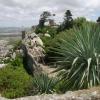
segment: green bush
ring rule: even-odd
[[[36,34],[42,33],[46,33],[48,29],[48,27],[42,27],[44,28],[37,27],[35,31]]]
[[[79,18],[74,19],[74,26],[81,27],[83,26],[81,25],[87,22],[86,18],[82,17],[77,17]]]
[[[46,62],[49,64],[51,64],[52,60],[53,61],[55,60],[50,58],[53,58],[54,55],[54,57],[59,54],[52,52],[52,48],[56,48],[58,42],[59,43],[60,43],[62,38],[64,39],[69,38],[69,39],[73,37],[73,32],[72,34],[73,30],[74,29],[69,29],[71,30],[66,30],[58,34],[53,38],[48,38],[50,39],[44,38],[46,37],[42,38],[42,39],[45,45],[46,57]]]
[[[72,34],[72,38],[67,37],[67,33],[66,36],[66,37],[60,39],[60,42],[57,42],[55,47],[52,47],[51,52],[52,53],[56,54],[51,57],[58,66],[57,72],[58,71],[63,71],[60,75],[62,79],[61,82],[62,80],[63,86],[62,84],[63,91],[72,90],[87,88],[95,86],[100,84],[100,27],[97,25],[90,23],[91,24],[87,23],[88,24],[84,23],[82,27],[78,28],[77,27],[73,29]]]
[[[10,63],[13,67],[17,67],[21,65],[22,65],[22,60],[20,55],[18,53],[15,58],[16,59],[12,59],[10,62]]]
[[[16,68],[10,64],[9,64],[4,68],[0,69],[0,92],[2,96],[9,98],[15,98],[29,95],[30,94],[30,90],[32,85],[32,79],[26,72],[23,68],[22,64],[19,65],[21,66],[16,67]]]
[[[57,28],[53,27],[49,27],[51,28],[48,28],[48,35],[49,33],[51,37],[54,38],[57,34]]]
[[[38,34],[40,33],[44,34],[48,32],[48,34],[50,34],[53,39],[57,33],[57,28],[55,27],[50,26],[46,26],[42,28],[37,27],[35,31],[37,35]]]

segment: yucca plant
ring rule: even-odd
[[[33,81],[33,85],[37,90],[37,94],[44,94],[42,93],[50,94],[54,92],[55,92],[55,87],[58,82],[58,79],[54,78],[50,78],[47,74],[38,74],[40,75],[35,75]]]
[[[62,41],[55,44],[57,45],[55,47],[50,49],[53,54],[54,52],[54,56],[52,58],[57,65],[58,65],[58,69],[55,71],[60,71],[61,80],[63,84],[64,88],[63,87],[64,91],[69,90],[73,90],[87,88],[95,86],[100,84],[100,27],[98,25],[86,23],[80,28],[74,27],[73,30],[72,34],[73,34],[71,38],[70,38],[67,36],[59,40]]]

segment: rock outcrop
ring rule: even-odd
[[[44,46],[42,41],[39,36],[34,33],[30,33],[32,34],[26,34],[25,38],[23,40],[23,44],[26,45],[27,51],[28,49],[28,54],[32,57],[34,58],[32,59],[36,59],[35,60],[38,64],[41,60],[43,63],[43,59],[45,55],[45,52],[43,48]]]
[[[33,76],[35,74],[41,73],[42,71],[41,67],[40,66],[40,62],[42,62],[43,64],[44,60],[43,61],[44,57],[45,56],[43,47],[44,47],[43,43],[39,36],[34,33],[29,33],[31,34],[26,33],[24,37],[26,37],[22,39],[22,45],[20,47],[20,51],[22,52],[23,62],[24,67],[28,73],[29,74]]]

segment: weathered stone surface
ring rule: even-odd
[[[41,59],[42,58],[45,56],[45,52],[43,48],[44,47],[43,42],[40,38],[39,36],[34,33],[30,33],[32,34],[26,34],[25,40],[24,38],[23,41],[22,41],[24,45],[26,45],[28,52],[28,54],[34,58],[38,63]]]
[[[57,94],[46,94],[42,95],[25,97],[14,99],[12,100],[100,100],[100,87],[95,87],[97,88],[94,88],[86,90],[81,90],[72,92],[72,91],[67,92],[64,94],[59,94],[61,95]],[[0,98],[0,100],[11,100],[9,99],[8,99]]]

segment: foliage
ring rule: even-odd
[[[100,17],[98,17],[97,22],[100,23]]]
[[[43,33],[43,34],[47,32],[48,27],[46,27],[40,28],[38,25],[35,31],[36,34]]]
[[[54,38],[57,33],[57,28],[49,26],[44,26],[46,27],[41,28],[37,26],[36,31],[35,29],[36,34],[42,33],[43,34],[47,33],[51,35],[52,38]]]
[[[73,33],[72,35],[73,29],[69,29],[71,30],[66,30],[62,32],[58,33],[60,34],[54,35],[56,36],[52,39],[47,39],[46,41],[48,42],[44,42],[45,44],[46,57],[45,62],[46,60],[46,63],[50,64],[55,60],[53,59],[52,58],[52,57],[57,55],[59,55],[53,52],[52,51],[52,50],[50,49],[55,48],[58,46],[56,44],[61,42],[62,41],[59,39],[63,38],[64,39],[69,38],[69,39],[73,37]],[[45,41],[45,39],[41,39],[44,41]],[[50,60],[50,58],[51,58],[51,59]]]
[[[79,17],[75,19],[74,20],[73,24],[74,22],[74,26],[78,27],[82,27],[83,24],[87,22],[86,18],[82,17]]]
[[[48,75],[44,74],[38,74],[40,75],[36,75],[33,80],[33,87],[34,85],[37,89],[37,93],[39,94],[43,94],[44,93],[49,94],[55,92],[55,86],[57,85],[58,81],[56,78],[49,78]]]
[[[73,20],[72,15],[70,10],[68,10],[65,12],[64,19],[63,23],[59,26],[57,31],[58,33],[67,29],[69,29],[73,27]]]
[[[16,65],[17,61],[15,64],[15,60],[13,63],[10,63],[5,67],[1,69],[0,70],[0,92],[2,96],[9,98],[15,98],[24,96],[29,95],[30,90],[32,85],[32,79],[26,72],[23,67],[21,63],[17,65],[19,66],[16,67],[12,65]]]
[[[48,35],[49,33],[51,37],[54,38],[55,38],[55,37],[57,34],[57,28],[53,27],[49,27],[48,30]]]
[[[100,40],[100,27],[97,25],[90,23],[85,23],[82,27],[78,28],[73,28],[72,35],[73,33],[72,38],[67,37],[60,39],[60,42],[57,42],[55,47],[52,47],[51,49],[51,53],[54,53],[53,58],[52,58],[57,65],[59,65],[57,71],[62,71],[64,72],[60,74],[62,80],[61,80],[63,84],[62,86],[63,90],[64,91],[68,90],[72,90],[86,88],[92,87],[100,84],[100,49],[100,44],[99,46]]]
[[[51,13],[48,11],[44,11],[40,16],[41,18],[46,20],[50,15],[51,17]]]
[[[56,36],[57,35],[56,32],[57,34],[56,28],[52,27],[45,27],[46,31],[44,32],[48,34],[52,37],[47,37],[42,35],[42,36],[39,37],[42,39],[42,40],[46,48],[48,48],[50,45],[52,41]]]
[[[13,67],[17,67],[21,65],[22,64],[22,60],[20,56],[21,55],[16,55],[15,59],[12,59],[10,62],[10,63]]]
[[[47,20],[50,15],[51,17],[51,13],[47,11],[44,11],[40,16],[39,25],[37,25],[41,28],[45,27],[44,26],[44,24]]]
[[[45,37],[41,36],[41,38],[44,44],[45,48],[43,49],[47,50],[48,46],[49,48],[52,40],[52,38],[48,37],[43,36]]]

